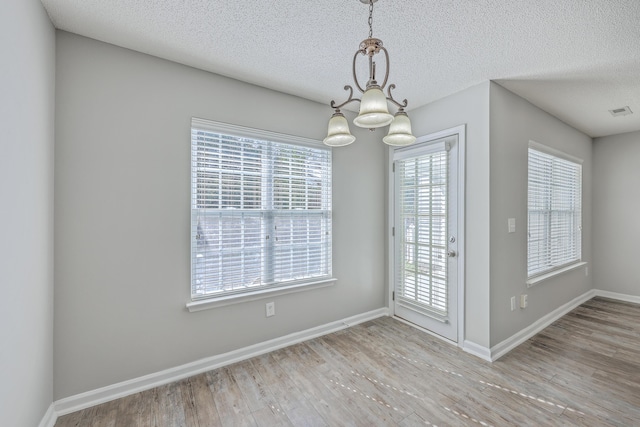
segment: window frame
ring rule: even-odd
[[[527,152],[527,265],[527,283],[529,287],[549,278],[585,265],[582,259],[582,222],[583,188],[583,160],[576,157],[534,141],[529,141]],[[544,269],[539,269],[532,273],[530,265],[533,259],[531,251],[531,161],[531,150],[544,156],[551,157],[552,161],[568,162],[576,166],[578,182],[574,180],[572,184],[578,189],[578,195],[577,205],[570,211],[576,224],[571,230],[563,230],[567,233],[575,233],[573,248],[576,256],[561,262],[557,259]],[[548,212],[546,223],[551,227],[551,221],[552,213],[558,211],[550,206],[542,211]],[[554,181],[557,188],[558,182],[549,177],[548,183],[549,187],[549,198],[553,197]],[[547,245],[551,244],[551,237],[546,237]]]
[[[332,150],[317,140],[207,120],[193,117],[191,121],[190,149],[191,153],[190,180],[190,209],[191,213],[190,240],[191,245],[190,266],[191,277],[190,284],[190,301],[186,304],[189,311],[195,311],[265,298],[288,293],[304,291],[332,285],[337,281],[332,274],[332,239],[331,222],[332,202],[331,198],[332,182]],[[284,144],[291,147],[310,148],[322,150],[328,152],[328,164],[324,164],[328,174],[328,183],[323,188],[328,194],[328,200],[322,211],[328,213],[322,219],[328,223],[327,249],[323,248],[325,260],[328,264],[328,274],[281,282],[261,285],[240,290],[235,289],[217,294],[207,293],[200,296],[193,293],[195,288],[194,281],[196,233],[194,229],[194,212],[204,210],[194,206],[194,182],[196,170],[195,165],[196,158],[193,153],[194,138],[194,131],[203,131],[225,136],[248,139],[267,144]],[[262,208],[254,210],[266,217],[276,216],[277,209],[266,209],[263,202]],[[307,212],[307,210],[281,209],[279,215],[283,216]],[[271,245],[266,245],[264,250],[271,255],[263,255],[263,264],[274,256],[274,252],[266,247]],[[210,210],[221,217],[226,209],[222,208],[215,209]],[[318,215],[318,211],[314,209],[308,209],[308,216]],[[273,163],[268,166],[261,166],[261,176],[265,176],[264,168],[273,168]],[[236,211],[241,215],[252,210],[243,208]],[[309,203],[307,198],[304,203]]]

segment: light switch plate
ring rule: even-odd
[[[515,218],[508,218],[508,232],[511,233],[515,233],[516,229],[516,222]]]

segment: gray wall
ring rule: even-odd
[[[53,382],[53,201],[55,42],[54,30],[40,2],[36,0],[5,0],[0,3],[0,51],[3,55],[0,70],[0,213],[0,284],[3,294],[0,300],[0,426],[37,426],[52,402]]]
[[[640,297],[640,264],[637,259],[640,252],[638,243],[640,236],[640,222],[638,218],[640,210],[640,198],[638,194],[640,187],[640,132],[635,132],[594,139],[594,265],[593,269],[594,287],[598,289]]]
[[[527,289],[527,168],[528,141],[532,140],[583,159],[583,227],[582,258],[592,267],[592,144],[590,138],[500,86],[492,81],[490,93],[491,117],[490,121],[491,155],[490,163],[491,203],[490,263],[491,273],[491,346],[495,345],[533,323],[540,318],[592,288],[592,276],[585,276],[585,267],[561,274]],[[520,294],[529,294],[529,308],[510,311],[510,297],[515,296],[518,301]],[[507,218],[516,218],[516,233],[507,233]]]
[[[411,111],[410,112],[414,135],[421,136],[461,125],[466,123],[466,170],[465,263],[466,276],[465,325],[465,339],[485,347],[489,346],[489,176],[489,82],[485,82]]]
[[[57,32],[55,204],[55,273],[54,398],[58,399],[208,357],[382,307],[385,287],[384,231],[384,144],[366,130],[357,133],[358,140],[351,146],[334,150],[333,165],[334,193],[334,276],[339,280],[335,286],[193,313],[186,312],[185,303],[190,299],[190,120],[192,116],[322,140],[332,110],[327,106],[247,84],[68,33]],[[265,301],[276,300],[276,317],[264,318]]]

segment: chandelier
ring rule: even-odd
[[[353,87],[347,84],[343,89],[349,91],[348,99],[339,105],[332,100],[330,106],[335,110],[329,122],[327,136],[323,141],[326,145],[336,147],[351,144],[356,138],[350,132],[347,120],[339,109],[352,102],[360,102],[359,114],[353,121],[356,126],[372,130],[389,125],[389,132],[383,139],[384,143],[394,146],[403,146],[415,143],[416,137],[412,134],[410,121],[405,111],[407,104],[406,98],[401,103],[395,100],[391,92],[397,86],[389,84],[386,97],[383,91],[387,83],[389,72],[389,55],[381,40],[373,37],[372,25],[373,21],[373,4],[378,0],[359,0],[363,3],[369,4],[369,37],[360,43],[360,45],[353,58],[353,77],[356,87],[362,94],[361,98],[353,98]],[[356,72],[356,63],[359,56],[368,56],[368,64],[369,78],[364,89],[358,80]],[[381,85],[376,82],[376,64],[373,57],[381,52],[384,52],[386,69]],[[389,113],[388,102],[397,106],[397,112],[393,115]]]

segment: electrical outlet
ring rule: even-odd
[[[585,276],[588,276],[589,275],[588,271],[588,267],[585,267]]]
[[[524,294],[520,296],[520,308],[523,309],[527,308],[528,304],[528,295]]]
[[[512,296],[510,302],[511,307],[511,311],[514,311],[516,307],[516,297],[514,296]]]
[[[516,219],[514,218],[508,218],[508,233],[515,233],[516,229]]]
[[[270,317],[275,315],[275,303],[273,302],[268,302],[270,303],[266,303],[266,317]]]

